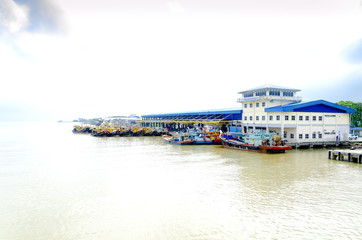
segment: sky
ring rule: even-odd
[[[263,85],[270,84],[300,89],[299,95],[306,101],[322,99],[333,102],[341,100],[362,101],[362,0],[356,0],[207,0],[92,0],[0,0],[0,80],[2,87],[0,95],[0,121],[61,120],[135,114],[141,115],[145,114],[175,112],[240,107],[236,101],[240,96],[238,92]]]

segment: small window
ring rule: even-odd
[[[276,117],[277,122],[278,121],[280,120],[280,116],[278,114]]]
[[[256,103],[256,107],[259,107],[259,103]]]
[[[247,116],[244,116],[244,120],[247,121]]]
[[[295,116],[291,116],[291,120],[294,121],[295,121]]]
[[[265,116],[262,116],[262,121],[265,121]]]
[[[320,132],[318,135],[319,138],[322,138],[322,134]]]
[[[289,116],[287,115],[285,115],[285,120],[288,121],[289,120]]]
[[[316,121],[316,116],[314,116],[312,117],[313,121]]]
[[[294,139],[294,134],[292,132],[290,135],[291,140],[292,139]]]
[[[299,134],[299,139],[303,139],[303,134]]]
[[[250,104],[250,108],[252,108],[253,104],[251,102]]]
[[[256,116],[256,121],[259,121],[259,116]]]
[[[319,116],[319,121],[322,121],[322,116]]]
[[[273,120],[273,116],[271,116],[273,115],[269,116],[269,120],[272,121]]]
[[[247,108],[247,104],[244,104],[244,108]]]
[[[250,121],[252,121],[253,117],[251,116],[249,117]]]
[[[262,107],[265,107],[265,102],[262,102]]]
[[[299,116],[299,121],[303,121],[303,116]]]
[[[309,116],[305,116],[305,120],[308,121],[309,121]]]
[[[317,138],[316,137],[316,133],[313,133],[312,136],[313,139]]]
[[[309,139],[309,134],[305,134],[305,139]]]

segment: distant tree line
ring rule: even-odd
[[[355,113],[351,114],[351,126],[354,127],[362,127],[362,104],[361,102],[345,101],[341,100],[343,101],[336,102],[336,104],[354,109],[355,111]]]

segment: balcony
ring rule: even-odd
[[[296,102],[300,102],[302,101],[302,97],[298,96],[291,97],[281,96],[272,96],[268,95],[270,96],[260,96],[244,98],[239,98],[237,99],[237,103],[249,102],[250,101],[268,100],[275,100],[273,99],[279,100],[283,100]]]

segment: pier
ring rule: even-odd
[[[314,142],[287,142],[287,145],[297,149],[298,148],[316,148],[333,147],[347,147],[351,146],[351,142],[349,141],[316,141]]]
[[[357,149],[353,150],[329,150],[328,153],[328,158],[340,161],[344,161],[360,163],[361,165],[362,161],[362,149]]]

